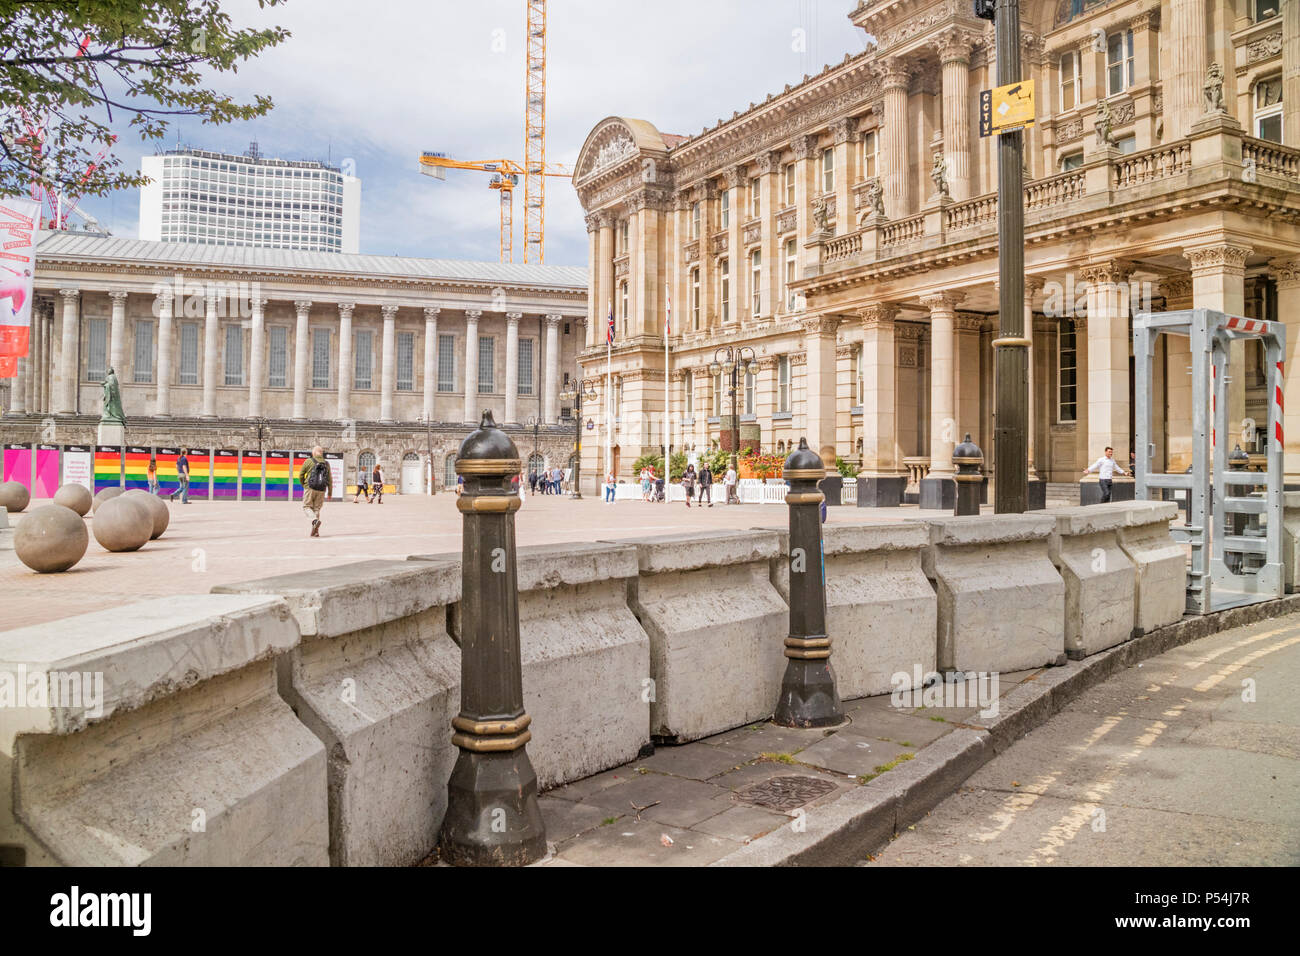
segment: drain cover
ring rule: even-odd
[[[828,780],[798,775],[788,775],[775,777],[737,792],[737,800],[783,812],[794,810],[834,790],[836,786]]]

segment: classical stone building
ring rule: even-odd
[[[513,433],[522,454],[567,465],[573,446],[572,410],[558,397],[577,370],[576,353],[584,333],[587,273],[580,268],[189,245],[67,233],[42,233],[37,249],[32,354],[18,363],[18,377],[0,383],[0,442],[94,443],[106,370],[112,366],[120,382],[130,445],[302,449],[318,442],[345,454],[349,480],[359,455],[377,456],[394,484],[405,461],[406,490],[422,490],[431,470],[436,488],[456,479],[450,466],[460,442],[486,408]]]
[[[590,131],[574,179],[590,232],[591,294],[584,371],[604,383],[606,309],[612,305],[617,338],[611,361],[617,420],[610,442],[620,471],[668,437],[676,449],[726,445],[729,384],[708,371],[716,351],[728,345],[753,348],[757,370],[740,382],[740,420],[758,431],[764,451],[782,452],[805,434],[814,447],[857,463],[884,488],[952,474],[951,451],[968,431],[993,461],[993,339],[997,337],[996,139],[978,134],[979,92],[995,85],[993,26],[973,17],[969,0],[867,0],[849,13],[875,44],[688,137],[660,133],[650,122],[611,116]],[[1036,83],[1036,122],[1025,132],[1026,329],[1032,329],[1029,468],[1049,481],[1070,482],[1109,444],[1124,461],[1133,443],[1130,315],[1136,310],[1203,307],[1287,322],[1290,352],[1300,339],[1300,3],[1236,0],[1021,0],[1023,72]],[[1151,467],[1182,470],[1190,456],[1190,361],[1172,345],[1158,355],[1156,410],[1165,414]],[[1232,411],[1249,446],[1262,447],[1266,405],[1259,349],[1238,345],[1232,360]],[[1289,476],[1300,481],[1300,383],[1293,374],[1286,403]],[[673,305],[671,380],[665,407],[663,326],[667,293]],[[588,466],[603,467],[603,449],[593,442],[583,447]]]

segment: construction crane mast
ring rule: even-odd
[[[544,217],[546,154],[545,122],[546,106],[545,68],[546,62],[546,16],[544,0],[527,0],[525,156],[524,194],[525,216],[524,262],[544,263]]]

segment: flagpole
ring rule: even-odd
[[[612,435],[614,426],[612,384],[612,342],[610,332],[612,328],[612,299],[608,304],[608,320],[610,324],[607,328],[607,364],[606,387],[606,444],[605,467],[607,475],[612,471]]]
[[[665,282],[666,299],[665,340],[665,394],[663,432],[663,444],[664,472],[663,477],[665,489],[665,501],[670,478],[670,459],[669,455],[670,433],[670,352],[669,340],[671,321],[671,292],[670,285]]]

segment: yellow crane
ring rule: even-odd
[[[544,262],[544,185],[546,176],[573,177],[572,166],[546,163],[545,136],[545,67],[546,31],[545,0],[527,0],[525,163],[521,165],[510,160],[466,161],[451,159],[441,152],[422,152],[419,161],[422,173],[444,181],[446,169],[474,170],[493,174],[488,186],[500,193],[500,261],[513,263],[513,192],[521,177],[524,181],[525,207],[524,262]]]

